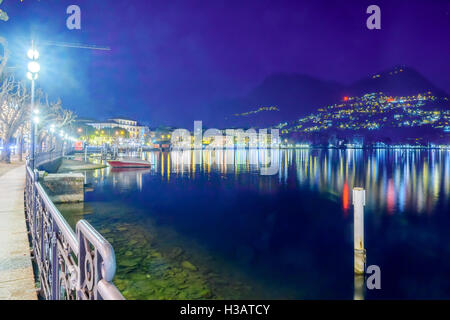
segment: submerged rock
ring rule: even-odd
[[[177,247],[175,248],[169,253],[169,257],[174,258],[178,257],[179,256],[184,252],[182,248]]]
[[[124,259],[120,259],[118,264],[120,265],[118,266],[130,267],[134,267],[138,265],[140,263],[141,259],[139,258],[132,258],[126,259],[128,258],[122,258]]]
[[[197,267],[193,265],[193,264],[186,260],[187,261],[183,261],[181,265],[182,265],[183,268],[193,271],[197,271]]]

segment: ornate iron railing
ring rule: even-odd
[[[62,148],[55,150],[44,152],[37,153],[35,156],[34,162],[35,168],[37,168],[42,165],[46,163],[51,162],[60,158],[64,157],[64,155],[68,155],[74,151],[74,148],[70,147],[66,148]]]
[[[86,221],[82,220],[77,223],[75,233],[52,202],[39,182],[37,171],[33,172],[27,165],[25,196],[25,208],[28,225],[31,235],[33,256],[38,267],[41,293],[45,299],[56,300],[74,299],[79,300],[121,300],[125,299],[112,282],[116,268],[115,255],[111,244],[105,239]]]

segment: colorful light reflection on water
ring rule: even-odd
[[[195,179],[197,170],[209,173],[213,171],[226,175],[232,173],[236,174],[251,172],[257,174],[261,166],[267,165],[267,157],[276,163],[278,170],[277,176],[280,184],[286,184],[289,178],[294,176],[300,185],[316,191],[335,194],[341,194],[343,211],[347,213],[351,206],[350,192],[353,187],[365,187],[367,194],[367,206],[372,210],[386,212],[390,214],[411,211],[418,214],[427,213],[431,215],[440,196],[446,198],[450,197],[450,150],[410,150],[400,149],[396,150],[378,149],[371,151],[364,151],[360,149],[339,150],[333,149],[323,150],[298,149],[273,151],[259,150],[244,150],[190,151],[174,151],[170,153],[149,153],[143,158],[153,163],[153,168],[147,172],[158,172],[169,181],[172,175]],[[273,186],[265,184],[257,184],[260,190],[273,190]],[[297,169],[293,173],[292,168]]]

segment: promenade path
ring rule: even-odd
[[[36,300],[37,298],[30,254],[30,250],[27,233],[24,210],[25,164],[0,164],[0,300],[10,299],[17,300]]]

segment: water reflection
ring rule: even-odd
[[[435,150],[329,150],[309,149],[287,150],[200,150],[144,153],[141,157],[153,163],[151,168],[118,170],[107,168],[85,173],[94,191],[87,193],[83,212],[89,221],[112,241],[117,255],[118,267],[117,279],[130,298],[211,298],[243,299],[330,298],[437,298],[450,297],[450,290],[439,285],[449,281],[450,259],[450,235],[446,227],[450,221],[450,152]],[[361,281],[353,276],[352,189],[356,186],[366,188],[366,226],[368,263],[381,266],[383,282],[381,293],[362,290]],[[261,168],[276,165],[276,175],[261,176]],[[156,291],[154,286],[165,285],[164,292]],[[65,214],[83,216],[75,211]]]
[[[351,206],[350,191],[354,187],[364,187],[367,191],[367,207],[372,210],[391,214],[409,211],[419,214],[432,213],[440,197],[448,198],[450,194],[450,152],[442,150],[387,150],[381,149],[369,151],[359,150],[312,150],[308,149],[288,150],[265,150],[257,149],[243,150],[202,150],[174,151],[165,153],[151,152],[144,154],[143,158],[152,163],[152,168],[147,171],[109,172],[116,177],[115,183],[122,184],[125,189],[135,180],[139,190],[142,190],[142,175],[149,173],[158,174],[169,182],[172,176],[195,179],[199,173],[205,174],[218,173],[237,178],[241,172],[259,175],[261,167],[272,165],[277,166],[276,175],[279,184],[287,184],[290,177],[294,178],[299,186],[323,193],[329,193],[340,196],[344,214],[348,213]],[[272,179],[266,179],[255,185],[262,190],[275,191]]]

